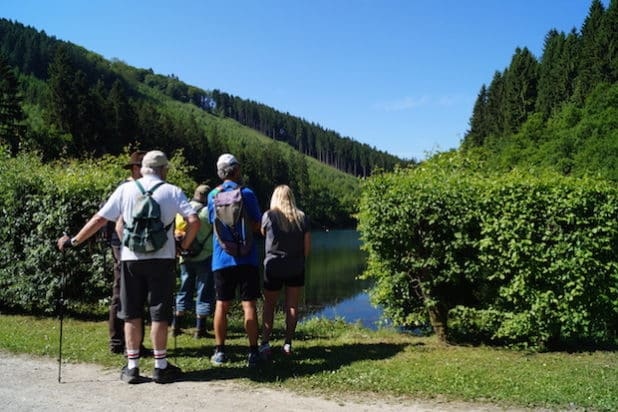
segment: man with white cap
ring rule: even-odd
[[[236,233],[258,232],[260,229],[261,213],[257,199],[253,191],[247,187],[241,186],[241,171],[239,161],[231,154],[222,154],[217,161],[217,173],[222,183],[208,194],[208,205],[209,219],[215,229],[213,235],[213,246],[212,269],[214,274],[216,302],[214,320],[215,344],[215,352],[211,359],[212,365],[221,365],[227,361],[225,350],[225,341],[227,333],[227,315],[231,301],[235,299],[237,289],[239,289],[244,313],[244,323],[249,342],[248,366],[253,367],[257,365],[259,359],[258,346],[258,324],[256,306],[257,299],[260,295],[257,248],[255,242],[251,242],[250,247],[245,253],[232,254],[227,252],[222,245],[224,239],[218,239],[229,233],[217,233],[216,210],[217,194],[237,190],[240,186],[240,191],[243,207],[248,221],[247,227],[240,227],[243,223],[237,224],[232,230]]]
[[[109,221],[121,219],[129,225],[133,219],[133,210],[142,194],[141,187],[150,194],[160,207],[160,218],[167,231],[167,238],[160,249],[150,252],[142,252],[132,251],[125,243],[121,252],[121,310],[117,316],[125,320],[125,342],[128,364],[122,369],[121,380],[132,384],[142,382],[143,378],[139,375],[139,347],[143,332],[142,321],[144,303],[148,301],[152,323],[151,330],[151,338],[154,351],[155,363],[152,379],[158,383],[167,383],[175,381],[181,374],[181,370],[167,361],[167,329],[172,318],[173,298],[175,283],[176,247],[173,234],[173,222],[177,213],[185,217],[188,223],[186,235],[181,245],[181,249],[188,249],[199,229],[200,223],[186,196],[179,187],[164,182],[170,165],[164,152],[154,150],[147,153],[143,157],[141,171],[143,177],[137,180],[135,184],[128,183],[119,186],[104,205],[84,226],[74,237],[64,236],[58,239],[58,246],[61,250],[78,246],[94,234]]]

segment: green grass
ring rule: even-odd
[[[273,361],[254,370],[245,368],[247,342],[240,320],[236,314],[231,320],[227,348],[231,362],[223,367],[213,368],[208,361],[212,352],[213,338],[198,341],[192,338],[190,329],[178,338],[175,351],[173,337],[169,340],[170,359],[184,369],[186,379],[200,381],[236,379],[254,385],[264,385],[326,396],[347,394],[353,397],[388,397],[428,399],[438,397],[442,399],[493,403],[505,406],[541,407],[556,409],[618,410],[618,356],[615,352],[555,353],[532,353],[485,347],[441,346],[431,337],[416,337],[387,330],[369,331],[357,325],[347,325],[340,321],[312,320],[299,325],[293,358],[285,358],[278,351],[282,343],[280,324],[276,324],[276,332],[272,343],[276,348]],[[58,356],[59,319],[3,315],[0,324],[0,348],[14,352],[53,357]],[[64,319],[63,359],[72,362],[89,362],[119,369],[124,363],[124,357],[109,354],[107,347],[107,322],[88,322]],[[151,359],[141,361],[145,367],[150,367]]]

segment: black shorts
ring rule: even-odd
[[[303,287],[305,280],[305,261],[304,257],[287,258],[278,258],[268,257],[264,263],[264,290],[279,291],[283,286],[296,287]]]
[[[303,268],[300,273],[292,276],[281,276],[275,273],[269,272],[265,270],[264,275],[264,289],[271,291],[277,291],[281,290],[283,286],[290,287],[303,287],[305,282],[305,272]]]
[[[216,300],[221,301],[230,301],[235,299],[236,295],[236,289],[239,288],[241,301],[256,301],[260,296],[260,291],[258,267],[251,265],[239,265],[221,269],[214,272],[214,279],[216,296]]]
[[[176,280],[175,270],[176,264],[175,259],[149,259],[134,261],[123,261],[121,271],[120,303],[119,318],[126,320],[142,318],[144,305],[149,301],[149,310],[152,321],[161,321],[171,322],[173,311],[173,296]]]

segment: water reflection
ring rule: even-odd
[[[300,309],[301,319],[305,319],[316,316],[332,319],[336,317],[340,317],[349,322],[361,321],[365,327],[375,328],[381,313],[379,309],[372,307],[365,291],[371,286],[371,282],[357,279],[364,269],[366,264],[366,255],[360,248],[361,243],[358,232],[354,230],[339,230],[327,232],[312,232],[312,251],[307,262],[306,283]]]

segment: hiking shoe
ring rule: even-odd
[[[260,358],[260,354],[257,352],[250,352],[248,355],[247,366],[250,368],[256,367],[258,365]]]
[[[261,358],[264,360],[268,360],[271,358],[272,354],[272,349],[268,342],[265,342],[260,345],[258,350]]]
[[[168,362],[167,367],[163,369],[158,368],[154,368],[153,375],[152,379],[157,383],[163,384],[175,382],[182,374],[182,369]]]
[[[122,368],[120,376],[121,380],[129,384],[135,384],[140,383],[142,379],[140,375],[139,374],[139,369],[138,367],[130,369],[129,369],[127,365],[126,365]]]
[[[211,358],[211,364],[215,366],[220,366],[227,362],[227,357],[226,357],[224,352],[215,352]]]
[[[283,354],[287,356],[293,355],[292,354],[292,347],[290,343],[285,343],[282,349]]]

